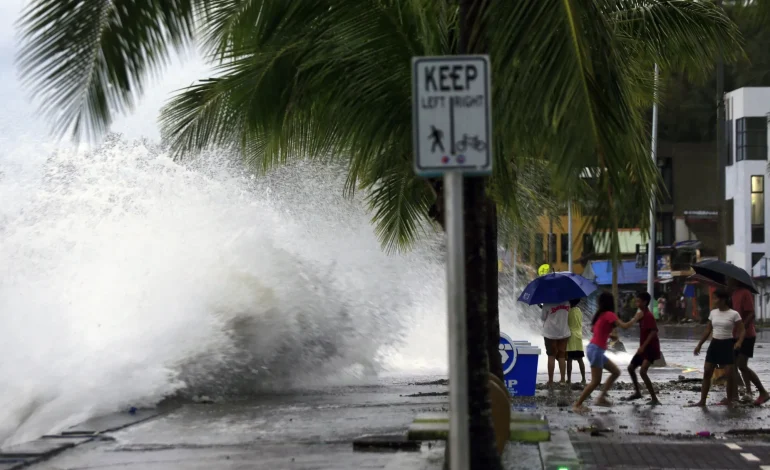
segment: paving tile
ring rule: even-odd
[[[577,452],[587,468],[595,467],[600,468],[645,468],[729,470],[741,468],[759,468],[757,464],[748,462],[736,451],[729,449],[722,443],[710,443],[706,444],[696,443],[642,443],[578,442],[573,444]]]

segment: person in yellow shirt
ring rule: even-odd
[[[582,384],[586,383],[585,367],[583,359],[584,353],[582,339],[582,327],[583,313],[577,306],[581,299],[574,299],[570,301],[570,309],[568,313],[568,324],[571,334],[567,344],[567,383],[571,383],[572,365],[572,361],[577,361],[579,366],[582,377]]]

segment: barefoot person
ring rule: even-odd
[[[639,292],[636,297],[636,303],[638,311],[634,319],[640,323],[640,346],[628,367],[628,371],[632,379],[634,385],[635,393],[625,400],[634,400],[642,398],[642,395],[635,371],[640,366],[640,375],[650,395],[649,405],[656,405],[660,404],[655,393],[652,383],[647,374],[649,367],[657,360],[661,357],[660,346],[656,321],[653,314],[649,308],[651,297],[648,292]]]
[[[559,304],[543,304],[541,312],[541,318],[544,322],[543,327],[543,331],[546,353],[548,360],[548,380],[547,385],[549,388],[553,387],[553,378],[555,365],[555,361],[558,360],[560,376],[560,383],[564,384],[565,378],[567,342],[571,335],[568,323],[568,314],[570,307],[570,302],[564,302]]]
[[[581,309],[577,306],[581,299],[574,299],[569,302],[571,307],[568,314],[568,323],[571,334],[567,344],[567,383],[571,383],[572,369],[572,362],[577,360],[582,378],[582,384],[586,383],[585,367],[583,359],[584,353],[582,340],[583,316]]]
[[[754,303],[753,296],[750,291],[732,278],[728,278],[727,284],[730,289],[733,309],[740,314],[745,330],[745,336],[740,349],[736,350],[736,357],[734,374],[740,373],[745,384],[745,400],[752,400],[751,384],[755,385],[760,396],[753,403],[758,406],[767,402],[770,396],[763,386],[756,373],[748,367],[748,362],[753,355],[756,338]],[[735,397],[737,395],[738,377],[735,377],[733,384]],[[733,333],[734,338],[738,337],[737,328]]]
[[[729,307],[728,302],[730,295],[724,290],[720,289],[714,293],[717,300],[717,309],[712,310],[704,334],[694,351],[694,355],[699,355],[703,344],[713,332],[712,339],[707,350],[704,367],[700,401],[692,406],[705,407],[713,373],[717,365],[724,367],[727,380],[727,398],[718,404],[730,406],[735,396],[733,367],[735,360],[735,351],[741,348],[745,333],[743,322],[739,313]],[[733,328],[737,328],[739,335],[737,341],[733,338]]]
[[[598,309],[592,320],[593,337],[586,349],[586,353],[591,369],[592,378],[573,407],[574,412],[581,412],[590,411],[583,404],[590,394],[600,385],[603,368],[611,373],[595,402],[595,406],[612,406],[606,398],[606,394],[620,374],[618,367],[610,360],[605,355],[610,334],[615,327],[627,329],[635,324],[636,318],[627,323],[619,320],[614,311],[614,296],[608,292],[603,292],[598,299]]]

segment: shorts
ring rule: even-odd
[[[584,358],[585,355],[583,350],[579,350],[575,351],[567,351],[567,359],[573,360],[571,359],[578,360]]]
[[[742,355],[748,358],[752,358],[753,356],[756,338],[757,337],[745,337],[741,345],[740,349],[736,351],[737,354]]]
[[[712,339],[707,350],[705,362],[723,366],[733,365],[735,362],[735,353],[734,349],[735,341],[734,339]]]
[[[661,355],[659,350],[646,349],[640,354],[635,354],[631,361],[631,365],[636,366],[641,366],[645,360],[649,361],[651,364],[660,359]]]
[[[546,353],[548,357],[566,358],[566,349],[569,338],[559,339],[554,339],[544,338]]]
[[[586,349],[586,355],[588,359],[589,363],[592,368],[604,368],[608,360],[605,354],[606,351],[593,343],[589,343]]]

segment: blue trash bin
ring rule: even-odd
[[[526,341],[513,341],[510,337],[503,333],[501,333],[499,348],[503,365],[504,377],[504,382],[511,396],[534,396],[535,392],[537,377],[538,357],[541,353],[540,348],[532,345]]]

